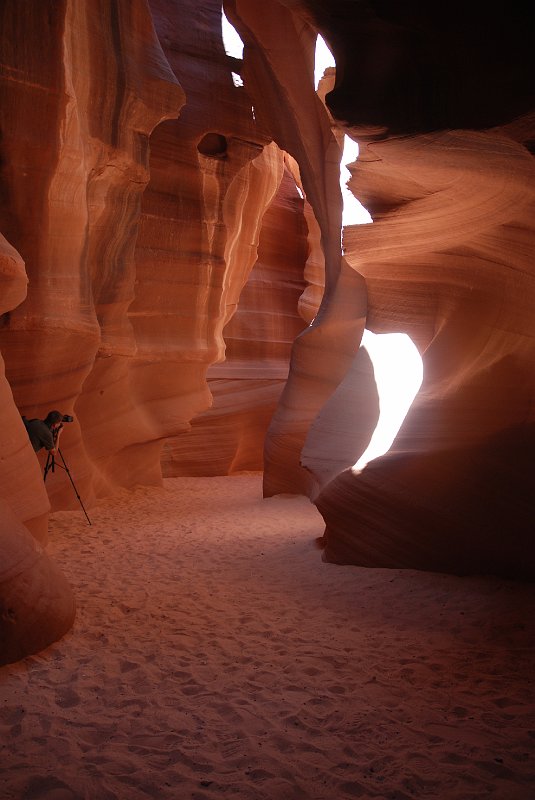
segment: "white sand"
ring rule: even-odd
[[[45,652],[0,669],[0,799],[5,800],[212,799],[269,800],[371,798],[402,800],[406,798],[532,800],[535,796],[534,620],[535,587],[491,578],[461,578],[419,572],[341,567],[324,563],[313,541],[324,532],[321,517],[305,497],[262,498],[260,474],[225,478],[178,478],[165,480],[163,488],[142,488],[90,509],[91,527],[80,510],[53,514],[48,550],[73,584],[79,605],[74,629]]]

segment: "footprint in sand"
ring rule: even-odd
[[[79,705],[80,701],[79,695],[73,690],[69,688],[64,688],[56,691],[55,696],[56,704],[62,708],[70,708]]]
[[[29,784],[24,793],[22,800],[78,800],[79,794],[70,789],[66,784],[52,777],[44,776],[35,776],[31,779]]]

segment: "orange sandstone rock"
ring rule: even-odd
[[[9,388],[1,387],[4,441],[3,452],[14,456],[1,470],[9,475],[2,485],[14,519],[24,523],[44,542],[49,506],[41,475],[42,458],[36,459],[19,416],[43,416],[53,407],[75,415],[76,421],[61,442],[68,445],[68,459],[83,497],[89,499],[100,489],[101,474],[81,441],[86,409],[95,428],[102,419],[97,408],[74,407],[83,392],[84,382],[107,356],[123,359],[134,352],[135,344],[125,312],[132,299],[135,278],[133,258],[141,194],[147,182],[147,149],[149,133],[161,120],[178,114],[184,96],[162,53],[145,1],[88,4],[44,2],[17,3],[10,0],[2,5],[0,89],[1,163],[0,225],[5,236],[24,262],[28,283],[26,298],[17,288],[3,300],[0,342]],[[40,648],[62,634],[72,621],[72,596],[45,557],[20,571],[10,571],[5,583],[9,607],[14,604],[17,622],[6,640],[7,651],[19,657]],[[76,507],[77,501],[66,475],[59,470],[46,483],[54,507]],[[32,602],[54,595],[45,614],[31,615]],[[18,548],[20,530],[10,522],[3,534],[9,547],[14,534]],[[107,407],[104,427],[115,411]],[[103,380],[98,391],[103,394],[107,387]],[[117,376],[106,373],[114,386]]]
[[[13,662],[44,648],[64,634],[72,625],[75,613],[75,603],[72,589],[58,568],[48,557],[41,546],[18,519],[2,499],[0,503],[0,542],[2,550],[2,559],[0,563],[0,665]]]

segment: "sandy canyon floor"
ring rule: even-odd
[[[341,800],[352,798],[466,800],[532,800],[535,796],[535,586],[484,577],[466,578],[409,571],[342,567],[324,563],[314,540],[324,532],[321,516],[305,497],[261,498],[261,474],[247,474],[234,477],[165,479],[163,487],[125,492],[90,509],[91,527],[80,510],[56,513],[51,518],[49,552],[74,586],[78,607],[75,626],[62,640],[41,653],[0,669],[0,797],[4,800],[213,800],[224,797],[246,800]]]

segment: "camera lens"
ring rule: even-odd
[[[73,421],[73,417],[69,415],[63,415],[62,421],[65,422],[71,422]]]

